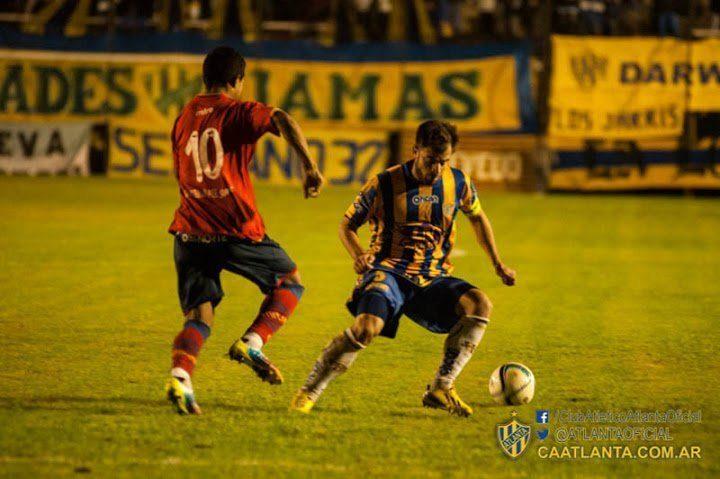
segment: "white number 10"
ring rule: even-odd
[[[217,129],[213,128],[206,128],[199,137],[198,131],[193,131],[188,141],[185,149],[185,153],[193,158],[196,172],[196,178],[198,182],[203,182],[203,174],[211,179],[215,179],[219,177],[223,164],[224,153],[219,133]],[[215,166],[211,170],[208,158],[208,143],[211,137],[213,141],[215,152]]]

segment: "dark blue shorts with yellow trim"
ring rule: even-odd
[[[475,286],[461,279],[449,276],[439,277],[426,286],[419,286],[403,276],[382,269],[374,269],[364,274],[347,303],[348,310],[355,316],[365,313],[378,315],[377,311],[363,310],[365,305],[373,301],[364,301],[375,295],[374,299],[386,300],[387,313],[383,314],[384,326],[380,335],[390,338],[395,338],[398,329],[400,317],[404,314],[417,324],[434,333],[448,333],[459,319],[455,307],[460,297]]]

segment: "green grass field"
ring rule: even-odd
[[[178,196],[170,180],[0,178],[0,472],[3,476],[70,476],[85,473],[95,476],[178,477],[438,477],[669,477],[718,476],[720,368],[716,356],[720,314],[720,201],[677,197],[480,195],[493,222],[503,259],[518,271],[517,287],[502,287],[462,218],[458,247],[468,253],[455,259],[456,273],[483,288],[495,303],[494,317],[484,340],[457,384],[460,393],[475,407],[476,415],[466,420],[421,408],[420,398],[439,361],[442,339],[404,319],[397,340],[378,339],[343,377],[333,383],[311,416],[290,415],[286,407],[325,343],[351,320],[342,306],[356,278],[336,236],[337,223],[354,194],[352,189],[328,188],[318,201],[302,201],[299,189],[259,186],[258,197],[270,233],[297,261],[308,291],[296,313],[265,349],[286,375],[286,384],[276,388],[261,383],[245,369],[223,358],[225,350],[254,317],[262,296],[247,280],[225,274],[225,296],[211,337],[201,354],[194,382],[205,416],[188,418],[175,415],[163,397],[172,339],[182,323],[177,303],[171,238],[166,232]],[[535,436],[523,456],[513,462],[502,453],[495,438],[495,425],[509,419],[511,408],[490,405],[486,379],[496,366],[510,360],[522,361],[534,370],[538,384],[533,404],[517,408],[521,421],[535,426],[535,409],[702,409],[701,424],[669,424],[673,441],[648,444],[701,445],[702,459],[542,460],[537,447],[559,445],[552,435],[542,442]]]

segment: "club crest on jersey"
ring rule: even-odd
[[[531,432],[531,427],[518,421],[515,417],[517,413],[513,411],[512,417],[509,422],[496,425],[496,434],[500,447],[506,455],[514,459],[520,456],[525,450],[530,440]]]
[[[420,195],[414,195],[411,200],[414,205],[419,205],[422,203],[439,203],[439,199],[438,195],[426,195],[428,196]]]

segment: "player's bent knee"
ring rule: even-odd
[[[210,327],[212,327],[214,322],[214,310],[211,302],[205,302],[194,308],[190,310],[185,312],[185,320],[187,321],[191,320],[200,321],[206,324]]]
[[[287,284],[283,283],[280,287],[289,291],[299,300],[302,296],[305,290],[304,286],[300,284]]]
[[[283,283],[294,284],[301,285],[301,278],[297,269],[296,269],[283,278]]]
[[[466,316],[475,316],[485,318],[489,318],[493,308],[493,306],[488,296],[478,289],[474,288],[464,294],[459,300],[460,313]]]
[[[355,322],[349,330],[357,341],[365,346],[371,342],[373,338],[381,333],[384,323],[382,318],[369,314],[361,314],[356,317]]]
[[[301,283],[299,274],[296,269],[290,274],[282,279],[278,287],[289,291],[294,294],[298,300],[301,298],[304,292],[305,288]]]

